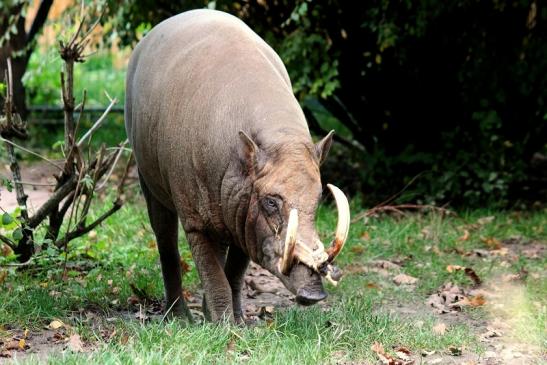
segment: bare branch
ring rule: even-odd
[[[77,146],[80,147],[86,139],[88,139],[100,126],[105,119],[112,108],[117,102],[117,98],[114,98],[106,109],[101,116],[87,132],[80,139],[77,143]]]
[[[0,235],[0,240],[13,250],[15,249],[16,245],[15,243],[5,236],[4,235]]]
[[[95,228],[110,216],[120,209],[124,203],[119,199],[117,199],[112,207],[91,224],[87,226],[81,227],[76,227],[73,231],[69,232],[62,238],[54,244],[59,248],[64,247],[70,241],[87,233]]]
[[[41,159],[60,170],[63,170],[63,168],[47,158],[37,153],[23,147],[9,140],[2,137],[0,137],[0,140],[17,148],[23,151],[33,155],[40,158]]]
[[[13,181],[14,183],[18,183],[23,185],[34,186],[56,186],[56,184],[54,183],[39,183],[35,182],[21,181]]]
[[[73,175],[57,190],[53,194],[48,200],[47,202],[43,204],[33,216],[28,219],[28,225],[32,228],[36,228],[49,214],[53,209],[57,209],[59,203],[73,191],[77,184],[77,180]]]
[[[124,151],[124,147],[128,142],[128,140],[127,140],[123,142],[123,143],[119,148],[118,153],[117,153],[111,168],[110,169],[103,181],[96,189],[98,191],[102,190],[106,185],[116,166],[123,151]]]
[[[443,207],[439,207],[431,205],[409,204],[402,204],[398,205],[389,205],[377,206],[360,213],[353,218],[351,222],[354,223],[366,217],[370,217],[379,214],[379,213],[394,212],[398,214],[404,214],[403,210],[428,210],[437,211],[445,215],[454,215],[455,213]]]

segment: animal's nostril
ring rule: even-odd
[[[317,302],[325,299],[329,295],[321,289],[316,289],[300,288],[297,292],[296,299],[297,303],[303,305],[311,305],[317,303]]]

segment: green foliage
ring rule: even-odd
[[[106,106],[109,102],[105,92],[123,102],[125,95],[125,69],[117,69],[113,64],[113,55],[103,50],[86,59],[85,63],[76,63],[74,70],[74,94],[78,99],[82,98],[84,90],[87,90],[86,106]],[[61,105],[60,71],[62,67],[62,61],[56,48],[50,48],[46,50],[36,50],[30,58],[28,69],[24,77],[23,81],[27,89],[28,105]]]
[[[115,6],[121,2],[110,0],[114,28],[124,44],[134,44],[143,34],[142,29],[148,29],[167,17],[192,8],[207,7],[227,11],[240,17],[279,53],[288,69],[295,93],[305,107],[314,99],[329,114],[313,112],[319,123],[311,125],[313,132],[320,135],[333,128],[350,143],[361,147],[343,154],[353,158],[333,161],[338,170],[345,164],[344,174],[358,175],[361,180],[347,185],[365,194],[373,204],[400,190],[418,174],[420,179],[409,190],[415,200],[442,203],[480,205],[494,202],[504,206],[525,196],[536,199],[546,192],[530,183],[537,180],[537,171],[530,168],[534,152],[545,153],[545,128],[547,89],[546,7],[543,3],[523,1],[476,2],[472,1],[393,1],[285,0],[273,2],[252,2],[227,0],[158,2],[126,0],[123,7]]]

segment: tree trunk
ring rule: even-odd
[[[11,57],[12,71],[13,92],[15,111],[20,114],[24,120],[28,113],[26,105],[26,94],[22,79],[28,63],[30,52],[25,52],[25,48],[27,44],[27,38],[25,30],[25,19],[21,16],[16,23],[17,33],[11,35],[10,40],[5,42],[0,49],[0,74],[3,82],[5,71],[7,67],[7,59]],[[9,14],[15,14],[21,9],[14,7]],[[0,30],[0,35],[2,35],[8,30],[3,27]],[[3,108],[4,102],[4,98],[0,95],[0,104]],[[8,26],[7,21],[1,25]]]

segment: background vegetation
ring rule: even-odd
[[[547,6],[539,1],[411,1],[395,2],[387,0],[350,2],[333,0],[226,1],[190,0],[163,1],[110,0],[106,1],[85,1],[93,14],[103,14],[100,35],[94,45],[99,54],[77,70],[80,82],[88,89],[91,104],[106,104],[102,90],[107,84],[109,92],[123,100],[124,67],[111,59],[127,59],[131,47],[156,24],[167,17],[192,8],[208,7],[228,11],[240,17],[271,44],[285,62],[292,79],[294,91],[305,110],[312,131],[319,136],[331,129],[336,129],[339,144],[324,172],[328,181],[336,181],[352,192],[362,193],[367,204],[378,203],[413,182],[399,200],[466,206],[496,205],[504,207],[541,200],[546,194],[546,185],[547,55],[546,40]],[[31,57],[24,80],[27,90],[27,105],[58,103],[58,57],[47,47],[38,47]],[[46,23],[57,28],[67,26],[60,18]]]
[[[279,52],[290,73],[294,90],[305,109],[312,130],[319,135],[334,127],[345,148],[334,163],[338,172],[329,169],[329,178],[346,181],[346,187],[363,193],[368,202],[393,194],[419,175],[418,179],[401,199],[477,206],[485,203],[506,206],[523,199],[545,197],[545,180],[547,69],[547,5],[537,1],[367,1],[308,0],[252,1],[150,1],[111,1],[115,26],[124,44],[132,44],[139,38],[133,30],[151,26],[182,9],[207,6],[228,11],[239,16],[261,35]],[[341,161],[347,167],[340,172]]]

